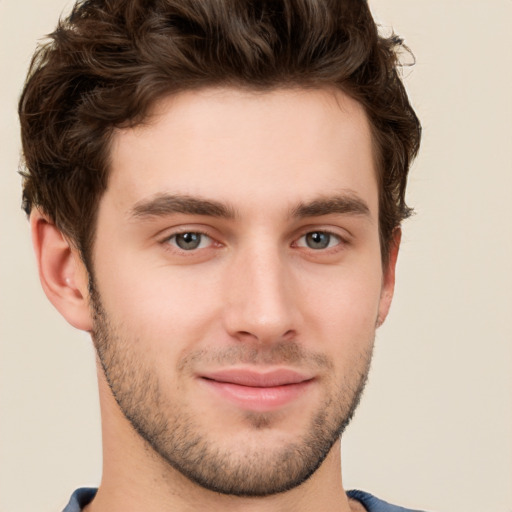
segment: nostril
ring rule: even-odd
[[[293,330],[287,330],[283,335],[283,339],[287,339],[286,340],[293,338],[295,335],[295,331]]]
[[[273,343],[281,341],[287,342],[295,340],[296,335],[296,331],[290,328],[281,335],[272,333],[254,332],[243,330],[237,331],[236,335],[240,340],[244,340],[248,341],[252,339],[253,340],[259,342],[267,342],[271,341]]]

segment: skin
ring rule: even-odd
[[[369,125],[362,107],[343,93],[324,90],[282,90],[260,93],[230,89],[211,89],[182,93],[158,103],[145,125],[117,131],[112,142],[110,183],[100,202],[93,255],[94,297],[89,297],[89,275],[74,248],[45,217],[36,211],[30,219],[43,287],[51,301],[74,327],[91,332],[99,354],[98,368],[105,462],[101,487],[88,512],[150,510],[338,511],[363,510],[360,504],[349,502],[342,487],[339,431],[349,419],[369,367],[376,327],[386,318],[391,303],[400,232],[396,230],[387,267],[383,269],[378,234],[378,192]],[[180,455],[171,435],[193,435],[208,448],[203,465],[221,461],[212,475],[248,470],[244,483],[255,486],[275,466],[272,482],[284,481],[296,466],[278,466],[293,447],[307,448],[318,435],[317,419],[327,429],[326,438],[332,437],[317,470],[303,482],[288,483],[290,490],[258,496],[235,496],[200,485],[168,460]],[[207,373],[234,368],[262,373],[272,370],[294,370],[309,379],[296,397],[261,411],[249,400],[233,403],[203,378]],[[183,250],[184,233],[200,233],[198,248]],[[134,426],[154,432],[151,439],[137,432]]]

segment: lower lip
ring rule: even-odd
[[[275,410],[287,405],[299,398],[313,382],[310,380],[298,383],[268,387],[259,387],[245,386],[226,382],[222,382],[206,379],[201,379],[205,384],[223,398],[244,409],[259,412],[267,412]]]

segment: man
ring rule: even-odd
[[[376,328],[386,319],[392,298],[401,222],[410,212],[404,200],[408,168],[419,147],[420,127],[396,71],[400,39],[379,37],[366,3],[360,0],[262,2],[170,0],[93,0],[79,2],[35,56],[19,105],[26,170],[23,202],[29,215],[41,281],[48,298],[72,326],[90,333],[97,352],[104,453],[103,477],[99,490],[81,489],[73,495],[66,511],[266,510],[390,512],[400,510],[362,491],[344,491],[341,478],[340,437],[355,410],[367,379]]]

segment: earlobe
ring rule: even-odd
[[[88,285],[88,276],[84,265],[76,249],[69,243],[56,226],[37,210],[32,210],[30,219],[32,239],[38,265],[39,275],[43,289],[49,300],[71,325],[81,330],[91,331],[92,327],[91,315],[89,308]]]
[[[394,293],[396,264],[401,240],[401,228],[397,227],[393,232],[389,245],[389,253],[386,267],[383,270],[383,280],[379,308],[379,312],[377,320],[377,327],[380,327],[384,322],[389,312]]]

